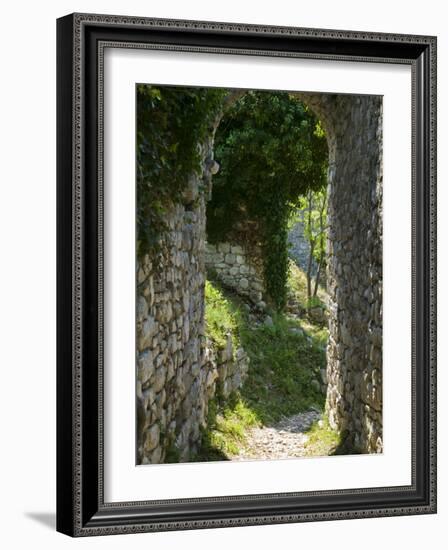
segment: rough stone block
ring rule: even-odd
[[[238,287],[242,289],[243,290],[247,290],[249,287],[249,283],[248,279],[244,278],[241,278],[238,283]]]
[[[160,433],[160,429],[158,424],[154,424],[148,431],[147,429],[146,436],[144,446],[145,452],[149,452],[156,448],[159,444]]]
[[[163,388],[166,380],[167,371],[166,366],[162,365],[157,369],[156,370],[154,376],[153,388],[156,393],[160,392]]]
[[[147,347],[149,347],[152,339],[156,332],[157,332],[158,326],[154,318],[150,316],[148,316],[141,325],[141,328],[138,335],[138,346],[139,350],[143,350]]]
[[[137,372],[138,380],[143,384],[147,382],[155,372],[155,367],[153,359],[153,354],[151,350],[147,350],[139,356],[138,363],[138,367]]]

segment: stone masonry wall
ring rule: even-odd
[[[209,400],[215,397],[225,399],[242,384],[247,373],[249,360],[243,349],[233,349],[230,337],[224,350],[215,350],[205,335],[204,315],[205,273],[205,203],[211,184],[211,176],[216,170],[212,150],[213,132],[200,148],[203,158],[203,172],[188,178],[182,204],[174,205],[165,217],[169,229],[160,236],[160,252],[155,259],[145,256],[137,262],[136,323],[137,356],[137,460],[139,464],[162,463],[168,460],[187,461],[194,456],[201,438],[201,428],[206,426]]]
[[[147,255],[137,266],[137,407],[138,429],[138,463],[159,463],[164,461],[166,450],[175,444],[182,458],[187,459],[190,446],[199,439],[199,427],[204,421],[206,414],[206,389],[214,383],[206,354],[203,320],[204,310],[204,268],[201,250],[203,243],[200,237],[202,231],[203,205],[202,200],[194,210],[187,210],[181,205],[174,206],[168,218],[169,230],[161,239],[162,251],[157,259],[151,261]],[[156,262],[164,268],[158,270]]]
[[[332,426],[349,436],[344,440],[348,451],[382,452],[382,98],[369,96],[342,96],[326,94],[297,94],[320,118],[327,132],[329,144],[329,219],[327,289],[329,296],[329,339],[327,351],[327,412]],[[175,207],[168,219],[171,228],[161,240],[162,252],[158,258],[145,258],[137,264],[137,375],[138,463],[162,463],[174,449],[181,461],[187,461],[197,448],[201,428],[206,420],[209,399],[224,389],[223,394],[241,382],[248,368],[243,351],[237,350],[225,358],[207,344],[204,332],[205,232],[205,196],[197,189],[210,187],[213,164],[212,144],[215,129],[211,129],[209,139],[203,148],[204,174],[189,179],[184,203]],[[242,280],[241,266],[250,264],[235,259],[245,254],[235,253],[222,272],[231,277],[230,270],[238,267],[238,281]]]
[[[382,101],[380,97],[324,95],[308,96],[304,94],[303,98],[318,115],[326,127],[329,143],[329,221],[327,287],[329,298],[329,339],[327,351],[327,368],[328,386],[326,407],[331,425],[343,433],[349,434],[345,442],[346,450],[357,452],[383,452],[382,433]]]
[[[216,244],[207,244],[205,261],[207,270],[213,271],[216,276],[225,286],[234,290],[240,295],[249,298],[259,309],[263,309],[267,306],[264,300],[264,294],[265,290],[262,272],[261,253],[253,248],[248,252],[245,248],[240,245],[225,242]]]
[[[210,359],[216,380],[215,395],[220,400],[226,399],[241,386],[247,376],[249,367],[249,357],[242,347],[234,349],[232,337],[228,335],[225,348],[216,350],[210,347]]]

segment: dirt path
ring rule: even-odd
[[[306,432],[314,422],[320,420],[321,414],[315,410],[311,410],[283,419],[273,426],[269,427],[253,428],[247,435],[247,441],[244,447],[237,456],[233,456],[231,460],[270,459],[281,459],[286,458],[301,457],[305,455],[305,445],[308,439]]]

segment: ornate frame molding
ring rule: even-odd
[[[188,529],[432,513],[436,511],[436,43],[436,37],[314,29],[84,14],[74,14],[58,20],[58,520],[57,530],[73,536],[85,536],[165,530]],[[150,48],[209,52],[389,63],[404,63],[412,65],[413,181],[413,251],[412,280],[413,340],[413,484],[408,487],[331,491],[156,501],[104,503],[102,475],[102,238],[102,154],[103,52],[109,46],[124,48]],[[88,412],[96,414],[96,422],[89,426],[84,420]],[[93,322],[86,318],[87,306],[96,310]],[[98,115],[98,126],[92,124],[92,113]],[[166,509],[163,518],[157,510]]]

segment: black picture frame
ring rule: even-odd
[[[180,529],[188,529],[432,513],[436,512],[436,37],[189,21],[183,21],[89,14],[71,14],[57,21],[57,307],[57,530],[70,536],[84,536]],[[104,503],[102,473],[102,192],[98,177],[102,164],[101,116],[97,108],[101,101],[101,44],[105,42],[114,42],[133,47],[143,44],[220,51],[287,56],[293,54],[311,58],[409,64],[412,68],[413,184],[413,325],[413,470],[411,486],[279,494],[252,495],[161,501],[129,502]]]

